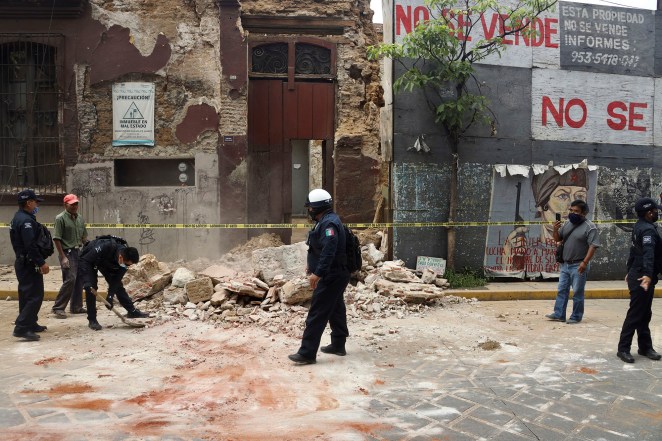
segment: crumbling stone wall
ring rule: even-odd
[[[337,44],[337,89],[335,146],[335,196],[338,210],[347,221],[371,221],[382,187],[387,185],[387,166],[381,159],[378,126],[379,108],[383,105],[378,63],[366,60],[367,46],[378,43],[367,0],[112,0],[89,0],[85,13],[76,20],[54,20],[49,32],[65,34],[64,103],[64,150],[67,192],[77,192],[81,198],[81,212],[88,223],[192,223],[245,222],[245,183],[249,179],[246,154],[248,99],[246,65],[237,65],[233,51],[223,52],[228,47],[245,51],[249,34],[242,26],[242,17],[256,16],[329,18],[349,23],[342,35],[311,35]],[[112,87],[114,83],[131,81],[155,83],[155,146],[112,147]],[[110,233],[123,235],[145,252],[155,253],[163,261],[217,256],[227,243],[223,238],[240,236],[233,230],[176,230],[135,228],[122,231],[115,229],[93,229],[91,235]],[[169,187],[118,187],[114,159],[196,158],[195,186]],[[6,32],[43,32],[43,21],[14,22],[0,17],[0,24]],[[225,144],[225,137],[233,139],[234,144]],[[236,15],[232,14],[232,4],[237,4]]]
[[[367,48],[378,43],[380,38],[372,22],[373,13],[367,0],[241,0],[242,15],[257,15],[327,17],[353,21],[354,25],[346,30],[340,39],[329,36],[329,41],[337,41],[337,86],[335,149],[335,194],[336,208],[346,221],[361,222],[371,221],[383,189],[388,186],[388,165],[382,161],[379,133],[379,110],[383,105],[383,90],[380,83],[380,67],[378,62],[367,60]]]

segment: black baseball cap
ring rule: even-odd
[[[645,213],[650,210],[657,209],[661,208],[659,204],[651,198],[641,198],[636,201],[634,208],[636,213]]]
[[[33,190],[27,189],[20,192],[17,199],[19,203],[29,200],[34,200],[38,202],[42,202],[43,198],[37,196]]]

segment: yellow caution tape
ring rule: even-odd
[[[260,224],[256,223],[252,224],[135,224],[105,223],[90,223],[85,226],[91,229],[99,228],[118,229],[308,229],[312,227],[311,223],[303,224],[274,224],[268,223]],[[550,224],[549,222],[539,221],[523,221],[519,222],[505,221],[497,222],[399,222],[377,223],[346,223],[345,225],[352,228],[372,228],[376,229],[391,228],[396,228],[467,227],[504,226],[520,226]],[[592,222],[596,224],[618,224],[635,223],[637,220],[593,220]],[[8,228],[10,224],[4,223],[0,223],[0,228]],[[55,226],[51,223],[42,224],[50,228]]]

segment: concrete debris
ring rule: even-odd
[[[202,278],[196,279],[186,283],[185,288],[186,294],[190,302],[195,303],[204,302],[211,299],[214,293],[214,288],[210,277],[203,277]]]
[[[308,279],[303,277],[299,277],[285,283],[282,287],[280,297],[281,301],[286,304],[293,304],[304,303],[312,298],[313,291],[310,286]]]
[[[217,327],[259,326],[271,333],[282,333],[299,337],[305,326],[305,320],[312,294],[305,271],[306,263],[306,246],[302,243],[280,246],[269,242],[266,249],[251,249],[253,267],[243,271],[226,264],[236,260],[236,256],[224,256],[220,264],[213,264],[200,271],[192,271],[195,278],[185,283],[185,288],[174,286],[186,278],[178,269],[171,285],[166,287],[162,292],[143,301],[139,307],[155,311],[157,321],[183,319],[216,323]],[[450,304],[471,301],[459,297],[447,296],[444,291],[449,288],[449,282],[429,269],[420,273],[407,268],[403,261],[384,261],[384,252],[375,245],[382,243],[381,232],[359,232],[364,258],[364,265],[361,271],[354,274],[355,279],[345,290],[348,318],[370,320],[394,316],[398,318],[421,315],[431,308]],[[250,250],[241,248],[240,252],[244,255]]]
[[[186,268],[180,267],[174,273],[172,279],[171,286],[181,288],[183,288],[187,282],[194,280],[196,276],[194,272]]]
[[[128,294],[135,300],[141,299],[162,291],[171,283],[172,277],[172,273],[167,264],[158,261],[154,255],[150,254],[146,254],[142,256],[137,264],[130,267],[125,275],[126,284],[124,284]]]
[[[305,274],[307,251],[307,246],[303,241],[295,244],[259,249],[252,252],[252,262],[253,268],[258,269],[257,276],[270,285],[275,277],[279,275],[289,279]]]

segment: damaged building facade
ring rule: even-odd
[[[94,227],[90,235],[113,234],[123,236],[143,253],[155,254],[162,261],[214,257],[263,230],[194,227],[198,225],[286,223],[305,215],[303,205],[309,187],[322,186],[334,195],[337,210],[346,221],[371,222],[389,177],[379,142],[379,108],[383,105],[378,63],[366,59],[366,48],[378,41],[368,0],[245,0],[10,0],[0,3],[0,183],[1,222],[8,223],[16,207],[16,191],[30,187],[46,197],[37,218],[50,223],[62,208],[62,197],[69,192],[79,195],[83,218]],[[13,253],[2,253],[3,264],[13,262]],[[292,230],[277,230],[287,243]],[[8,249],[8,233],[0,241]],[[156,224],[162,227],[144,228],[140,224]]]
[[[477,78],[496,118],[495,127],[474,125],[459,145],[458,206],[456,221],[472,224],[456,228],[455,267],[482,270],[490,277],[522,278],[557,277],[559,269],[555,260],[552,227],[556,212],[566,219],[571,200],[582,199],[589,204],[589,218],[598,223],[602,245],[591,262],[591,279],[622,279],[635,218],[633,206],[638,197],[659,197],[662,189],[661,160],[662,135],[658,109],[662,108],[661,17],[660,11],[561,1],[531,22],[536,34],[529,36],[514,34],[504,39],[505,49],[501,57],[492,56],[475,65]],[[394,223],[445,223],[449,217],[449,192],[452,152],[421,91],[390,94],[392,81],[405,71],[396,63],[385,69],[386,115],[387,140],[393,138],[392,181],[392,210]],[[446,229],[441,227],[396,228],[393,235],[393,254],[413,267],[418,256],[447,257]],[[384,37],[398,43],[420,22],[433,15],[422,0],[384,0]],[[504,26],[498,11],[489,11],[482,17],[472,14],[473,31],[467,37],[476,41],[493,35]],[[455,17],[455,26],[469,20],[463,16]]]

